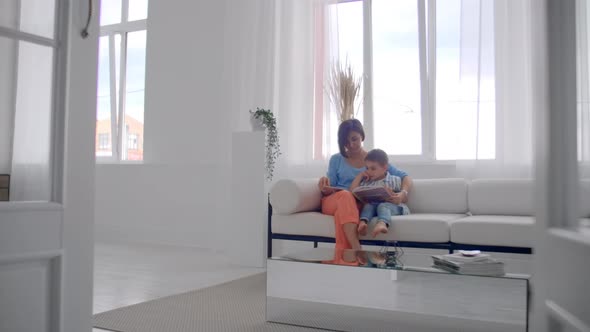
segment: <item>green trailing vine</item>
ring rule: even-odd
[[[265,142],[266,154],[265,167],[267,180],[271,181],[273,176],[276,161],[281,154],[280,149],[279,138],[274,115],[270,109],[268,110],[257,108],[256,111],[249,110],[250,114],[256,119],[261,121],[266,130],[266,144]]]

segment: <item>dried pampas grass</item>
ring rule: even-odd
[[[348,62],[343,65],[339,62],[335,62],[332,66],[328,80],[328,95],[330,100],[336,108],[340,123],[341,122],[355,117],[355,101],[360,94],[360,90],[362,82],[362,76],[355,76],[351,66]]]

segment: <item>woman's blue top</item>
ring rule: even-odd
[[[327,176],[329,178],[331,186],[346,189],[348,190],[354,179],[358,174],[366,169],[365,167],[357,168],[351,166],[341,154],[337,153],[330,158]],[[391,175],[397,176],[403,179],[407,174],[407,173],[394,167],[390,163],[388,170]]]

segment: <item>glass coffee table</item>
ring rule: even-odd
[[[266,315],[267,321],[341,331],[503,331],[528,331],[528,299],[530,275],[507,273],[501,276],[484,276],[453,273],[432,267],[432,257],[426,254],[404,253],[400,250],[384,252],[372,251],[338,250],[328,248],[315,248],[278,257],[272,257],[267,259],[267,300]]]

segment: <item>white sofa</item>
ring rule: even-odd
[[[533,245],[534,209],[534,195],[532,180],[504,179],[487,179],[469,180],[454,178],[456,179],[416,179],[409,196],[410,215],[393,217],[389,232],[374,239],[369,236],[361,237],[362,243],[379,245],[386,241],[397,241],[403,246],[427,248],[464,249],[469,248],[503,252],[530,253]],[[270,190],[270,203],[272,207],[272,215],[269,219],[269,239],[286,239],[319,242],[333,242],[334,234],[334,226],[333,217],[321,214],[320,207],[321,195],[317,186],[318,179],[289,179],[277,181]],[[590,224],[590,201],[581,199],[581,214]],[[585,181],[580,196],[590,198],[590,181]]]

